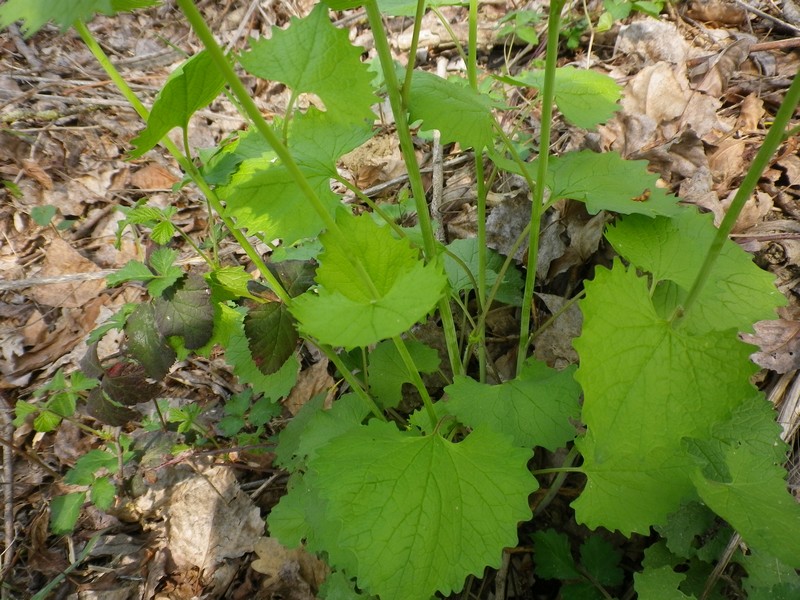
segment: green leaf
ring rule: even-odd
[[[89,485],[94,481],[96,472],[102,469],[111,470],[115,469],[117,465],[117,457],[113,454],[104,450],[94,449],[81,456],[76,462],[74,467],[68,471],[64,478],[64,482],[69,484],[84,485]]]
[[[321,231],[323,223],[321,217],[309,207],[308,200],[294,179],[263,138],[256,132],[243,134],[223,151],[214,175],[226,184],[218,189],[220,196],[227,201],[227,213],[236,218],[240,226],[262,232],[268,238],[280,237],[285,247],[306,238],[313,238]],[[373,134],[368,122],[359,123],[311,108],[306,114],[295,116],[289,131],[288,148],[308,181],[330,214],[340,205],[340,199],[330,191],[330,177],[337,177],[336,163],[342,155],[359,146]]]
[[[175,268],[174,263],[178,256],[178,252],[179,251],[163,247],[158,247],[151,254],[148,262],[155,272],[161,275],[173,274]],[[184,274],[178,267],[178,276]]]
[[[354,588],[354,582],[350,580],[347,576],[340,571],[335,571],[326,577],[319,590],[318,597],[322,600],[378,600],[377,598],[356,592]]]
[[[699,336],[672,326],[657,313],[650,298],[647,280],[616,261],[611,271],[599,269],[594,280],[586,284],[586,298],[580,303],[584,316],[584,331],[574,344],[581,361],[576,377],[585,392],[582,419],[588,430],[586,436],[577,440],[588,481],[582,496],[573,503],[578,520],[593,528],[601,525],[628,534],[632,531],[646,533],[651,525],[664,523],[668,514],[674,511],[682,500],[695,497],[690,475],[693,461],[680,442],[684,437],[707,438],[715,423],[727,420],[732,410],[755,393],[748,379],[756,369],[749,360],[750,348],[728,332],[712,332]]]
[[[349,113],[343,116],[328,111],[324,112],[312,107],[305,113],[296,115],[290,127],[288,145],[293,155],[299,164],[315,172],[325,173],[332,177],[337,177],[336,163],[340,157],[365,143],[374,133],[371,123],[372,119],[354,123]]]
[[[285,244],[291,245],[303,239],[314,237],[323,229],[323,220],[311,207],[306,197],[287,168],[279,163],[273,164],[270,159],[259,158],[243,162],[229,184],[219,189],[220,197],[227,202],[225,214],[236,218],[238,225],[261,234],[267,239],[281,238]],[[302,166],[301,171],[329,214],[333,214],[340,201],[339,197],[330,190],[330,175]]]
[[[748,600],[790,600],[800,597],[800,575],[792,568],[784,564],[769,554],[750,547],[748,554],[739,555],[736,559],[746,570],[748,576],[744,580],[744,587]]]
[[[665,301],[664,311],[670,313],[685,298],[704,259],[705,251],[709,248],[716,233],[710,214],[702,215],[690,208],[685,208],[673,219],[662,218],[650,219],[635,215],[623,219],[608,229],[607,238],[619,253],[638,267],[652,274],[656,282],[668,280],[677,284],[679,291],[671,302]],[[695,305],[684,319],[684,325],[696,331],[735,329],[739,331],[751,331],[753,322],[775,318],[775,308],[786,303],[785,297],[774,285],[774,275],[757,267],[750,256],[735,243],[726,240],[721,253]],[[663,293],[676,291],[663,287]]]
[[[275,452],[277,464],[290,470],[296,470],[317,455],[317,451],[333,439],[358,427],[368,415],[370,411],[363,401],[354,394],[347,394],[337,400],[329,410],[323,410],[325,395],[320,394],[304,405],[300,411],[279,434],[278,443]]]
[[[285,547],[289,549],[299,547],[305,539],[317,532],[323,532],[327,529],[333,529],[333,535],[336,536],[336,524],[329,521],[321,523],[321,528],[314,528],[313,523],[319,520],[319,516],[324,514],[324,504],[319,498],[316,492],[316,488],[309,483],[313,477],[309,475],[302,475],[295,473],[289,479],[287,486],[287,494],[282,497],[277,505],[271,510],[267,520],[268,529],[271,536],[275,538]]]
[[[294,320],[285,304],[278,302],[271,302],[262,304],[248,312],[244,320],[245,333],[248,339],[252,357],[261,372],[267,375],[277,372],[295,351],[299,337],[296,329]]]
[[[535,572],[537,576],[546,579],[574,579],[582,577],[575,567],[575,561],[571,554],[569,538],[563,533],[550,529],[544,531],[537,531],[532,535],[535,558]]]
[[[123,267],[116,272],[107,276],[107,283],[110,288],[126,281],[141,281],[146,282],[153,279],[157,276],[151,271],[149,267],[139,261],[131,260]]]
[[[250,274],[246,272],[244,266],[238,265],[236,266],[227,266],[216,269],[209,275],[211,284],[219,286],[226,291],[228,296],[226,299],[234,300],[243,297],[248,297],[251,295],[248,289],[248,283],[253,280]]]
[[[467,575],[482,573],[485,566],[499,567],[503,548],[517,544],[517,523],[531,516],[527,498],[538,486],[526,467],[531,451],[513,447],[507,438],[488,430],[477,430],[457,445],[437,435],[419,437],[398,431],[393,424],[374,421],[324,445],[309,466],[316,474],[316,488],[325,502],[324,519],[342,527],[337,536],[318,539],[319,546],[327,550],[331,566],[340,567],[357,576],[359,587],[386,600],[426,600],[438,590],[445,595],[461,588]]]
[[[287,260],[278,263],[270,262],[267,266],[279,280],[282,284],[284,288],[291,297],[297,296],[305,292],[314,285],[314,274],[316,265],[311,261]]]
[[[555,90],[555,103],[566,119],[581,128],[591,129],[608,120],[621,108],[619,103],[622,88],[609,76],[598,72],[566,66],[556,69]],[[531,86],[541,90],[544,85],[544,70],[533,70],[521,73],[513,77],[499,77],[501,81],[518,85]]]
[[[158,380],[165,376],[176,359],[176,354],[166,341],[156,324],[156,313],[151,303],[139,305],[131,314],[126,321],[125,330],[128,340],[128,351],[143,367],[147,375],[153,379]]]
[[[150,238],[157,244],[166,245],[171,241],[176,231],[175,226],[169,221],[161,221],[153,227],[150,234]]]
[[[45,409],[35,417],[33,424],[34,430],[38,432],[49,432],[55,430],[60,424],[62,420],[61,416],[55,413]]]
[[[348,235],[344,244],[328,232],[321,236],[324,251],[319,258],[321,264],[317,271],[318,292],[308,292],[294,300],[291,310],[298,322],[301,331],[326,344],[351,348],[368,345],[401,334],[427,315],[442,296],[446,283],[446,278],[440,265],[435,263],[426,264],[418,258],[418,252],[407,241],[395,239],[389,227],[379,227],[369,215],[353,217],[343,211],[337,215],[337,224]],[[369,278],[374,289],[365,281],[364,274]]]
[[[16,427],[20,427],[25,421],[28,415],[34,414],[39,411],[39,407],[32,403],[22,400],[17,400],[15,404],[15,418],[12,423]]]
[[[56,207],[52,205],[45,205],[43,206],[35,206],[31,208],[30,216],[36,224],[42,227],[48,226],[53,219],[57,211]]]
[[[446,247],[450,252],[443,255],[445,268],[451,288],[455,292],[471,289],[475,289],[479,267],[479,250],[477,238],[466,238],[453,241]],[[521,305],[523,282],[520,272],[512,264],[506,272],[495,299],[500,302],[517,306]],[[491,249],[486,249],[486,283],[488,287],[493,286],[506,259],[502,255]],[[469,273],[465,272],[464,267],[453,258],[450,253],[459,258],[464,262],[469,269]]]
[[[413,379],[393,342],[386,341],[377,345],[375,349],[369,354],[369,365],[368,372],[371,392],[379,406],[383,408],[396,407],[402,400],[402,387],[404,383],[412,383]],[[433,373],[439,368],[440,358],[436,350],[416,341],[405,341],[406,347],[420,373]]]
[[[54,394],[48,402],[47,407],[49,410],[62,417],[69,417],[73,415],[76,409],[76,403],[77,395],[68,389],[63,392]]]
[[[91,484],[90,495],[92,503],[98,508],[103,511],[107,511],[112,505],[116,496],[116,488],[108,477],[99,477]]]
[[[472,147],[479,151],[492,145],[494,121],[488,97],[475,91],[464,82],[449,81],[424,71],[414,71],[408,101],[411,120],[423,120],[423,129],[430,130],[435,129],[441,131],[441,140],[443,144],[457,141],[463,148]]]
[[[136,148],[129,154],[133,158],[139,157],[157,145],[164,136],[175,127],[186,129],[192,114],[209,104],[220,94],[225,84],[224,76],[207,51],[202,51],[187,60],[182,65],[172,72],[157,96],[149,116],[146,128],[131,142]]]
[[[240,62],[249,73],[267,80],[280,81],[297,93],[314,93],[321,99],[327,111],[333,112],[340,118],[356,122],[375,119],[370,107],[376,102],[371,85],[372,78],[367,67],[361,60],[362,49],[355,47],[349,42],[348,30],[335,28],[329,20],[327,7],[319,3],[308,16],[302,19],[292,18],[289,27],[284,30],[274,26],[271,37],[251,42],[251,50],[240,55]]]
[[[38,31],[48,22],[53,20],[63,32],[70,27],[77,21],[89,21],[97,13],[112,15],[122,11],[126,11],[156,5],[158,0],[59,0],[55,2],[51,0],[7,0],[0,8],[0,29],[3,29],[15,21],[20,20],[25,21],[20,29],[27,39]]]
[[[239,416],[229,415],[222,418],[217,424],[217,429],[221,435],[228,437],[234,436],[244,428],[246,424],[244,419]]]
[[[678,588],[686,578],[686,574],[676,572],[672,566],[666,565],[655,568],[647,568],[642,572],[634,574],[635,589],[639,598],[645,598],[649,600],[685,600],[694,599],[695,597],[686,595]]]
[[[178,255],[177,251],[166,248],[159,248],[152,252],[149,262],[151,267],[158,273],[158,277],[150,281],[147,285],[149,293],[153,297],[161,296],[167,289],[173,285],[184,276],[184,272],[182,268],[173,264]]]
[[[794,497],[787,492],[785,479],[786,473],[780,464],[771,463],[770,459],[754,453],[749,448],[734,445],[724,448],[724,457],[730,477],[728,482],[717,481],[706,476],[700,468],[692,474],[692,479],[702,500],[713,510],[728,521],[750,546],[772,555],[784,563],[794,568],[800,568],[800,506]]]
[[[295,384],[299,370],[299,363],[295,355],[290,357],[279,371],[271,375],[265,375],[259,370],[252,357],[243,324],[244,314],[244,308],[236,309],[224,304],[220,304],[220,317],[216,327],[220,328],[220,345],[225,348],[225,358],[227,363],[233,367],[233,371],[241,383],[250,386],[255,393],[262,394],[272,399],[276,400],[287,395]]]
[[[679,509],[670,515],[666,524],[655,528],[658,533],[664,538],[668,549],[677,556],[685,558],[691,558],[697,555],[697,540],[707,536],[708,531],[714,527],[717,519],[715,514],[705,506],[698,502],[689,502],[681,505]]]
[[[617,586],[623,583],[626,574],[619,565],[623,553],[599,535],[592,535],[580,548],[581,564],[593,579],[604,586]]]
[[[450,398],[447,402],[448,411],[470,427],[488,426],[513,437],[514,444],[525,447],[541,446],[553,451],[564,446],[576,436],[576,429],[572,421],[577,421],[580,412],[578,402],[581,391],[573,376],[574,366],[559,372],[535,360],[528,360],[518,378],[499,385],[482,384],[468,377],[456,376],[453,384],[447,387],[446,391]]]
[[[248,416],[248,421],[252,426],[259,427],[266,424],[271,420],[281,414],[283,408],[280,404],[268,397],[264,396],[255,402],[252,407]]]
[[[164,337],[179,336],[183,338],[184,344],[187,349],[196,349],[201,347],[211,338],[213,331],[213,307],[210,301],[210,291],[203,277],[195,274],[189,274],[182,280],[164,292],[162,296],[155,300],[155,318],[161,333]]]
[[[75,492],[64,495],[53,497],[50,503],[50,528],[53,533],[57,535],[69,534],[73,531],[79,517],[82,506],[86,498],[86,492]]]
[[[586,150],[578,152],[571,152],[559,157],[552,157],[548,166],[548,186],[551,190],[551,199],[568,198],[584,202],[589,212],[595,214],[601,210],[608,210],[623,214],[641,214],[649,216],[675,216],[683,210],[677,203],[677,199],[656,186],[658,176],[647,171],[647,161],[642,160],[636,161],[625,160],[615,152],[597,153]],[[537,162],[533,160],[529,169],[534,176]],[[644,201],[640,201],[644,196],[648,196]]]

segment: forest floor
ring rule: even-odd
[[[107,289],[104,277],[148,252],[148,239],[129,230],[118,239],[121,210],[146,197],[151,205],[178,208],[172,221],[190,238],[200,241],[214,222],[196,190],[173,187],[183,179],[178,165],[161,149],[132,160],[126,156],[143,125],[76,35],[49,26],[26,40],[15,26],[0,33],[0,437],[3,447],[2,598],[29,598],[51,584],[51,597],[112,600],[132,598],[312,598],[326,573],[324,564],[307,555],[276,549],[264,534],[262,520],[284,491],[287,477],[272,464],[273,454],[246,446],[191,450],[176,456],[156,452],[129,474],[144,487],[158,478],[159,486],[134,492],[106,513],[86,504],[73,534],[57,537],[49,532],[51,500],[71,489],[61,478],[98,440],[89,416],[66,420],[53,432],[37,432],[31,419],[13,426],[15,403],[57,390],[87,355],[87,336],[127,303],[140,301],[144,290],[132,285]],[[559,62],[612,75],[624,88],[621,112],[594,132],[585,132],[559,121],[554,128],[553,149],[617,150],[626,158],[647,160],[665,188],[721,219],[800,64],[800,23],[792,15],[795,1],[753,3],[700,0],[667,8],[657,21],[637,11],[602,33],[587,27],[587,13],[595,26],[601,3],[576,3],[566,12],[564,46]],[[793,389],[800,366],[800,140],[793,138],[782,146],[734,229],[734,239],[771,273],[790,301],[777,320],[757,327],[755,360],[763,369],[758,383],[778,400]],[[161,7],[93,20],[89,27],[134,90],[149,106],[169,73],[200,45],[175,7],[168,1]],[[539,284],[543,306],[557,312],[608,250],[601,239],[608,215],[591,216],[567,202],[559,206],[542,238]],[[544,39],[545,21],[528,22],[522,9],[547,13],[538,1],[525,6],[494,0],[481,5],[481,63],[488,73],[515,72],[542,58],[542,46],[511,37],[509,15]],[[249,36],[265,35],[312,10],[312,0],[256,1],[228,0],[199,3],[212,29],[227,49],[243,49]],[[178,362],[158,392],[174,408],[201,406],[207,423],[218,420],[226,399],[244,390],[224,362],[214,356]],[[396,142],[385,130],[364,151],[350,155],[340,169],[359,187],[389,200],[404,190],[403,163]],[[449,240],[475,235],[474,174],[453,148],[444,158],[443,226]],[[493,246],[502,253],[524,224],[527,195],[510,181],[499,180],[489,195],[494,214],[488,230]],[[223,97],[195,115],[188,137],[192,148],[211,148],[247,124]],[[431,13],[425,17],[419,63],[426,69],[457,73],[464,68],[444,28]],[[576,362],[571,340],[580,332],[580,314],[569,309],[537,344],[535,356],[556,367]],[[306,363],[299,382],[269,429],[273,433],[315,394],[335,386],[325,363]],[[289,99],[285,86],[269,83],[253,90],[264,115],[282,115]],[[371,59],[374,53],[362,12],[336,15]],[[388,20],[396,59],[404,61],[409,46],[410,20]],[[442,9],[460,42],[466,42],[466,8]],[[511,598],[547,598],[547,590],[521,586]],[[223,246],[233,264],[249,265],[247,257],[234,245]],[[211,548],[200,543],[212,527],[228,541]],[[507,100],[523,112],[531,97],[515,91]],[[519,121],[536,137],[536,111]],[[430,146],[420,140],[422,166],[431,166]],[[188,245],[176,244],[186,265],[196,256]],[[490,597],[489,587],[475,584],[470,597]],[[522,582],[530,565],[521,559],[513,564]],[[219,489],[229,500],[224,511],[218,509]],[[113,348],[121,341],[110,334],[101,342]],[[141,427],[130,425],[127,434],[145,435]]]

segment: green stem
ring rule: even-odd
[[[411,42],[408,54],[408,61],[405,78],[401,91],[402,103],[404,106],[408,106],[408,95],[411,87],[411,83],[419,41],[420,32],[425,10],[426,0],[417,0],[417,4]]]
[[[227,228],[273,290],[287,304],[291,299],[280,283],[271,273],[259,254],[242,232],[238,229],[230,218],[223,216],[223,206],[216,194],[205,181],[190,159],[181,152],[177,145],[165,136],[160,142],[167,150],[200,190]],[[75,27],[82,39],[109,77],[115,84],[121,93],[145,122],[149,119],[149,110],[144,106],[112,63],[83,22],[76,22]]]
[[[393,341],[414,384],[421,396],[425,407],[431,421],[432,428],[435,428],[438,420],[432,400],[425,386],[418,369],[405,344],[404,340],[397,335]]]
[[[31,597],[31,600],[45,600],[61,583],[68,575],[82,564],[84,560],[88,557],[95,546],[100,539],[110,528],[104,528],[93,535],[88,541],[82,550],[71,564],[46,585],[38,591],[35,595]]]
[[[375,0],[367,0],[365,7],[369,23],[372,30],[376,49],[385,79],[388,94],[394,117],[402,154],[405,162],[416,207],[418,220],[422,234],[425,254],[428,260],[437,260],[436,243],[419,166],[416,159],[412,137],[409,129],[407,115],[403,102],[387,36],[383,27],[380,13]],[[454,374],[462,374],[461,364],[458,358],[459,353],[455,325],[448,297],[446,294],[438,303],[439,312],[442,320],[449,360]]]
[[[548,22],[548,34],[544,83],[542,94],[541,131],[536,185],[533,191],[533,201],[530,221],[528,259],[521,315],[520,335],[517,359],[517,372],[520,371],[527,355],[532,308],[532,302],[538,259],[540,224],[548,164],[555,84],[556,63],[558,54],[558,41],[561,10],[565,0],[551,0]]]
[[[548,468],[535,470],[531,472],[534,475],[541,475],[559,473],[584,473],[585,471],[580,467],[557,467],[553,468]]]
[[[800,75],[797,75],[787,91],[773,123],[737,192],[720,225],[683,305],[676,310],[671,319],[673,325],[677,325],[685,316],[695,303],[708,279],[726,241],[747,201],[755,189],[761,175],[768,166],[771,158],[781,144],[786,138],[785,133],[800,99]]]
[[[467,62],[467,73],[470,86],[477,91],[477,39],[478,17],[478,0],[470,0],[469,4],[468,43],[469,60]]]
[[[308,181],[286,146],[264,118],[242,82],[239,78],[192,0],[176,0],[192,28],[219,69],[230,89],[257,130],[269,144],[324,224],[329,234],[334,238],[337,245],[348,247],[348,238],[338,225]],[[359,257],[354,255],[347,255],[350,262],[376,299],[380,295]]]
[[[487,310],[486,301],[487,239],[486,241],[487,191],[482,151],[475,149],[476,191],[478,256],[478,280],[477,295],[479,311]],[[467,73],[470,86],[473,90],[478,91],[477,67],[477,52],[478,0],[470,0],[469,8]],[[479,367],[479,382],[486,382],[486,369],[485,320],[474,333],[477,337],[477,351]]]
[[[328,346],[318,345],[318,347],[336,367],[338,371],[350,386],[354,393],[362,399],[376,417],[384,421],[388,420],[383,412],[365,390],[361,383],[347,367],[335,351]]]
[[[573,446],[563,461],[561,469],[557,471],[557,475],[550,486],[545,496],[542,500],[536,507],[534,511],[534,518],[541,514],[553,500],[557,495],[570,472],[572,465],[578,456],[578,452],[577,447]],[[537,471],[538,474],[543,471]]]

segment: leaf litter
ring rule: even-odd
[[[52,378],[59,367],[73,369],[85,352],[82,340],[118,306],[140,297],[135,287],[112,293],[89,274],[119,268],[143,255],[138,241],[126,233],[120,250],[110,250],[120,216],[114,205],[148,196],[153,202],[171,203],[166,193],[178,180],[175,165],[158,153],[129,163],[123,159],[141,129],[126,106],[104,83],[80,44],[47,31],[27,42],[42,64],[28,64],[18,53],[2,61],[22,75],[2,77],[2,118],[14,128],[0,131],[0,177],[15,184],[2,191],[0,271],[5,282],[55,276],[85,276],[53,285],[0,290],[0,370],[7,407]],[[683,200],[709,210],[719,222],[782,94],[780,80],[797,71],[800,58],[793,52],[752,51],[756,41],[737,30],[748,17],[764,39],[763,23],[728,3],[694,2],[684,19],[671,22],[640,17],[612,32],[614,51],[572,56],[576,64],[612,74],[624,87],[618,115],[588,134],[560,121],[556,124],[557,146],[619,152],[622,157],[647,160],[659,178],[636,192],[679,191]],[[90,556],[136,575],[142,583],[126,584],[125,592],[176,597],[244,597],[244,590],[314,594],[320,585],[319,567],[305,557],[281,551],[263,533],[262,512],[274,505],[280,490],[272,488],[266,505],[247,497],[229,465],[236,463],[277,476],[269,460],[234,452],[223,466],[200,462],[171,465],[167,451],[153,453],[154,466],[140,477],[162,497],[110,521],[89,510],[76,535],[85,538],[110,524],[114,533],[103,535]],[[777,158],[737,224],[735,239],[778,277],[781,289],[793,300],[780,320],[761,323],[745,339],[759,346],[752,358],[764,368],[792,375],[797,369],[798,317],[794,296],[800,264],[798,213],[794,206],[800,194],[800,166],[796,142],[789,141],[783,155]],[[552,207],[539,266],[543,315],[558,315],[535,343],[535,356],[551,365],[575,362],[570,342],[580,330],[575,307],[567,305],[595,265],[610,263],[601,234],[611,215],[590,215],[567,199]],[[30,592],[69,566],[67,549],[48,543],[46,500],[57,493],[45,469],[64,471],[99,441],[68,425],[53,436],[35,436],[24,426],[14,431],[14,441],[46,456],[46,465],[15,459],[19,487],[13,499],[18,531],[29,531],[26,575]],[[157,30],[162,39],[179,39],[185,32],[170,8],[163,7],[92,24],[112,41],[128,77],[152,95],[154,70],[162,82],[180,59],[156,37],[135,36],[134,31]],[[231,377],[208,374],[222,368],[211,356],[206,363],[182,362],[161,390],[167,396],[186,396],[214,411],[220,389],[228,394],[241,391]],[[474,186],[470,167],[448,175],[445,188],[455,192],[452,215],[443,224],[451,242],[474,231],[475,212],[468,190]],[[500,200],[490,215],[489,236],[505,241],[529,219],[516,191],[508,197],[502,180],[493,191]],[[396,147],[346,165],[361,186],[390,180],[398,176]],[[287,408],[293,415],[315,395],[335,388],[321,360],[305,367]],[[230,106],[217,100],[207,115],[225,117],[213,125],[191,128],[190,139],[211,146],[241,125]],[[227,43],[238,43],[244,9],[216,6],[205,7]],[[204,230],[209,220],[194,198],[181,193],[176,221],[188,235]],[[247,23],[255,31],[312,11],[306,6],[274,7]],[[428,14],[423,40],[428,56],[448,52],[449,38]],[[81,573],[85,593],[107,593],[120,579]],[[333,513],[359,495],[356,484],[330,500]],[[463,145],[481,144],[487,132],[479,127],[456,141]],[[56,206],[55,218],[43,225],[35,220],[36,209]],[[3,31],[0,45],[10,49],[20,40]],[[400,26],[392,42],[402,51],[408,47]],[[498,49],[501,43],[486,33],[481,47]],[[239,581],[240,595],[221,592],[233,580]],[[247,567],[239,557],[254,550],[259,557]],[[133,536],[121,533],[125,519],[136,525]],[[499,364],[510,352],[500,344],[495,357]],[[401,449],[404,444],[387,436],[387,448]],[[497,3],[485,9],[495,14],[509,9]],[[87,97],[90,102],[76,105],[72,94]],[[757,75],[765,68],[776,86]],[[709,502],[720,493],[708,483]],[[445,8],[445,14],[458,16],[457,9]],[[358,448],[332,448],[357,454]],[[529,128],[536,133],[535,113]]]

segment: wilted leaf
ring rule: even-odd
[[[125,332],[127,336],[127,352],[142,365],[147,376],[155,380],[159,380],[165,376],[176,359],[175,351],[167,343],[164,336],[156,325],[156,312],[151,303],[145,303],[138,306],[128,318],[125,327]]]
[[[294,352],[296,348],[299,336],[295,327],[295,321],[286,306],[280,302],[269,302],[252,309],[246,315],[244,321],[244,327],[253,359],[261,372],[267,375],[277,372]]]
[[[213,332],[213,307],[210,301],[210,291],[207,284],[202,276],[190,273],[186,278],[165,291],[163,295],[155,300],[155,318],[160,332],[164,337],[179,336],[183,338],[185,347],[189,349],[196,349],[201,347],[210,339]]]

